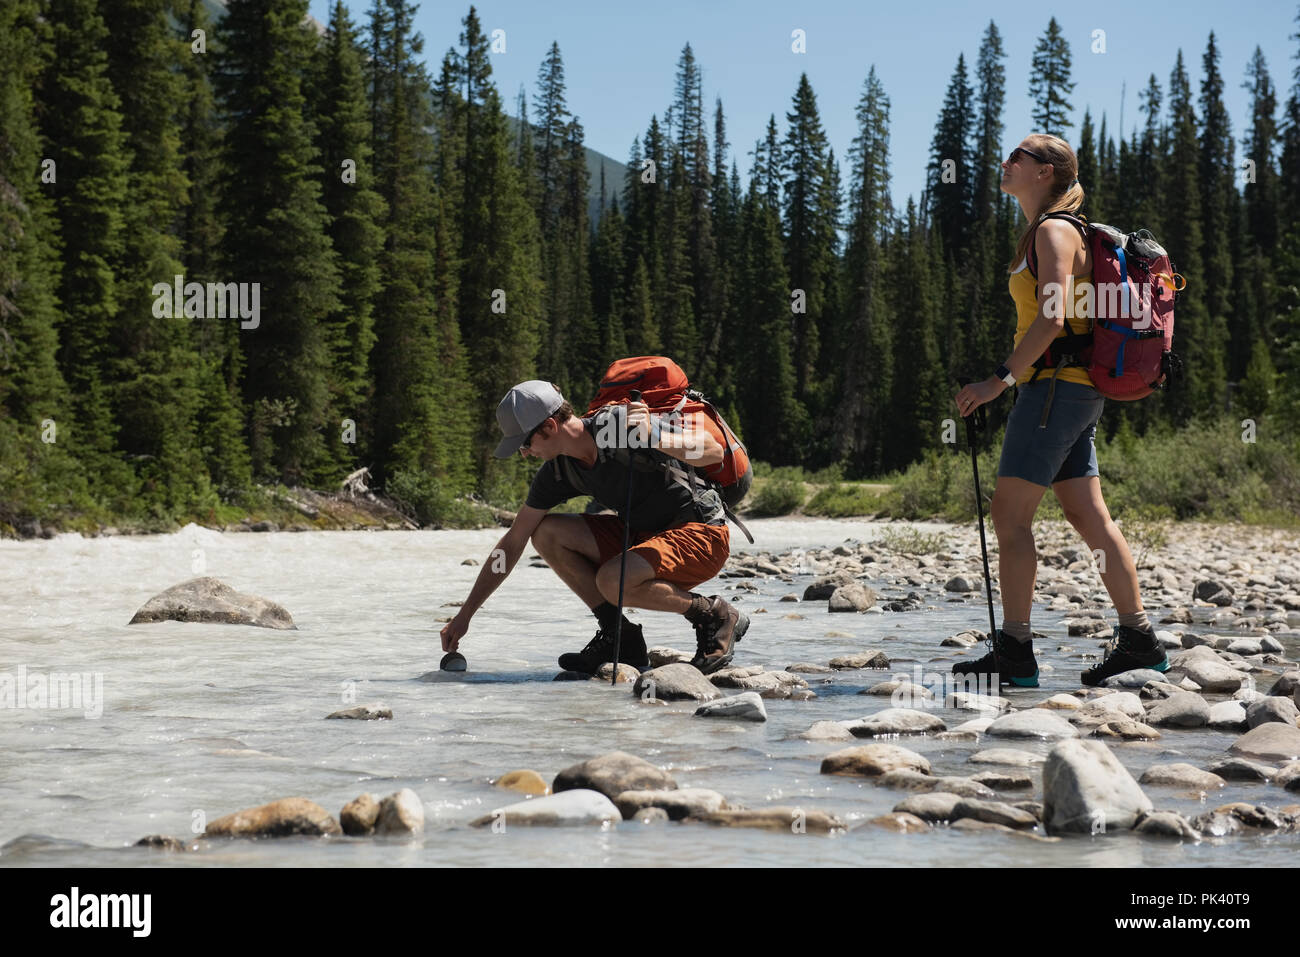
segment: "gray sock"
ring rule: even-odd
[[[1032,640],[1032,629],[1029,621],[1015,621],[1004,619],[1001,630],[1005,634],[1013,638],[1022,643],[1026,643]]]
[[[1118,615],[1119,625],[1141,631],[1151,631],[1152,627],[1144,609],[1131,613]]]

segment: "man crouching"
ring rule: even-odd
[[[625,606],[682,614],[694,627],[698,649],[691,663],[706,675],[728,665],[750,619],[719,596],[704,597],[689,590],[714,577],[728,559],[730,541],[723,502],[716,488],[676,463],[704,467],[721,462],[725,450],[709,431],[687,422],[674,427],[639,402],[608,407],[581,419],[552,384],[532,379],[512,388],[497,407],[497,420],[505,436],[493,454],[503,459],[517,452],[545,460],[534,477],[525,503],[483,567],[459,612],[441,631],[443,651],[456,651],[474,613],[511,572],[529,540],[566,585],[590,608],[600,624],[596,635],[580,652],[563,654],[558,661],[563,669],[591,673],[613,659],[624,523],[631,526],[623,593]],[[641,670],[649,666],[642,628],[623,617],[618,660]],[[546,514],[552,508],[578,495],[587,495],[617,515]],[[629,472],[633,475],[631,510],[627,511]]]

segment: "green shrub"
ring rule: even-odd
[[[387,483],[385,494],[395,502],[399,508],[422,526],[440,528],[478,528],[492,524],[491,518],[484,507],[477,505],[458,495],[437,479],[418,472],[397,471]]]
[[[783,515],[791,513],[803,504],[806,494],[803,483],[789,478],[770,477],[764,480],[760,486],[748,497],[750,514],[760,517]]]
[[[876,541],[883,546],[899,554],[910,555],[933,554],[943,549],[947,542],[947,537],[940,533],[927,534],[915,529],[900,529],[890,528]]]
[[[838,482],[820,489],[804,508],[805,513],[833,518],[872,515],[882,511],[887,493],[883,494],[860,484]]]

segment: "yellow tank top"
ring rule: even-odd
[[[1038,304],[1036,290],[1036,281],[1027,266],[1027,262],[1022,261],[1020,268],[1009,277],[1009,290],[1017,310],[1017,325],[1014,342],[1017,347],[1038,315]],[[1073,289],[1064,298],[1066,325],[1075,332],[1085,332],[1091,328],[1093,320],[1085,315],[1076,316],[1076,304],[1085,292],[1084,287],[1091,287],[1091,276],[1075,276]],[[1057,376],[1058,381],[1072,382],[1092,386],[1093,382],[1085,368],[1077,366],[1067,366],[1062,368]],[[1033,377],[1035,370],[1031,364],[1017,379],[1017,384],[1023,384]],[[1037,382],[1050,380],[1054,370],[1046,369],[1039,373]],[[1065,335],[1066,330],[1062,329],[1059,337]],[[1078,312],[1087,312],[1080,308]]]

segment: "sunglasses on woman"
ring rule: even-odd
[[[1051,161],[1040,155],[1030,150],[1018,146],[1012,150],[1006,162],[1010,165],[1015,162],[1017,155],[1022,153],[1036,160],[1041,163],[1050,164]]]

